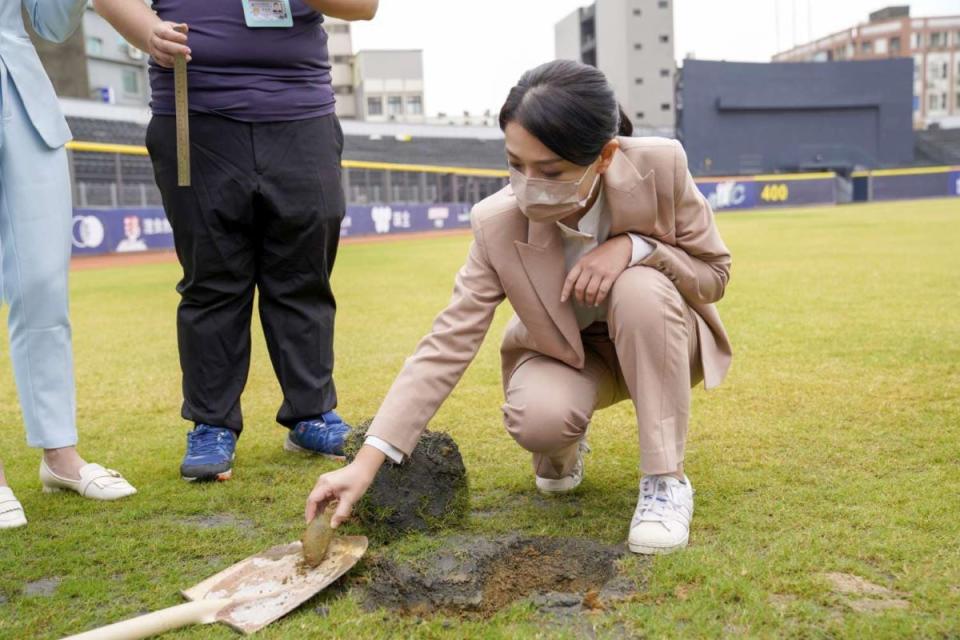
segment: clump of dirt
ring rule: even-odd
[[[368,534],[379,541],[388,541],[400,534],[415,531],[429,531],[458,524],[464,520],[468,511],[469,495],[466,471],[457,443],[447,433],[426,431],[411,455],[400,465],[387,462],[381,467],[366,494],[354,508],[354,515],[365,527]],[[369,420],[354,429],[344,445],[347,461],[352,461],[362,445],[370,422]]]
[[[500,538],[460,537],[447,539],[441,551],[433,555],[428,563],[419,566],[400,564],[385,558],[374,560],[363,603],[367,609],[388,608],[409,615],[449,614],[472,617],[487,617],[515,601],[529,598],[541,609],[603,610],[609,602],[624,598],[622,585],[616,577],[616,562],[625,553],[622,546],[615,547],[584,539],[514,536]],[[613,590],[605,589],[608,584],[614,586]]]

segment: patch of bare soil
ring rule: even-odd
[[[626,552],[622,546],[609,546],[588,539],[508,536],[503,538],[459,537],[449,539],[442,550],[428,560],[412,564],[399,564],[385,557],[374,561],[365,590],[365,605],[367,609],[386,608],[410,615],[443,614],[474,617],[487,617],[516,601],[528,599],[541,610],[555,612],[566,610],[589,612],[604,611],[610,603],[630,597],[637,589],[627,580],[617,577],[616,561]]]

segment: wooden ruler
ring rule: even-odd
[[[178,179],[178,186],[187,187],[191,185],[190,155],[189,112],[187,65],[185,55],[175,55],[174,71],[176,136]]]

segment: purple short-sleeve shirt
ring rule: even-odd
[[[247,122],[289,121],[323,116],[335,112],[335,98],[331,83],[331,69],[322,15],[309,7],[301,0],[291,0],[293,23],[292,28],[250,28],[246,24],[241,0],[153,0],[152,7],[162,20],[188,24],[192,60],[188,66],[190,112],[216,115]],[[155,115],[174,115],[173,71],[150,61],[150,76],[152,93],[151,108]]]

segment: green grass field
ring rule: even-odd
[[[695,393],[686,467],[698,493],[689,549],[651,561],[631,556],[621,567],[644,585],[633,600],[568,623],[546,620],[529,604],[517,603],[488,620],[417,619],[363,611],[354,591],[333,590],[260,633],[263,638],[430,638],[679,637],[960,638],[960,297],[960,199],[724,214],[719,224],[734,257],[733,278],[720,308],[736,349],[733,372],[720,390]],[[0,356],[0,449],[9,480],[26,508],[29,527],[0,533],[0,638],[53,638],[181,602],[178,591],[259,550],[300,537],[304,499],[317,474],[335,465],[283,453],[284,430],[273,422],[280,396],[258,327],[244,406],[247,424],[231,483],[193,487],[177,478],[187,425],[179,419],[179,372],[175,339],[175,264],[78,271],[71,278],[82,451],[87,458],[120,468],[141,492],[123,503],[101,504],[64,494],[42,495],[36,476],[39,457],[25,442],[6,347]],[[497,344],[509,311],[503,308],[475,364],[432,424],[458,439],[470,475],[472,516],[464,530],[470,534],[580,535],[616,545],[624,541],[637,494],[637,444],[631,409],[625,403],[596,414],[585,481],[574,497],[536,501],[528,459],[501,427]],[[454,273],[465,256],[467,237],[344,246],[334,280],[339,299],[337,362],[342,414],[352,421],[371,416],[401,364],[448,298]],[[872,594],[843,593],[825,574],[850,574],[884,589]],[[390,545],[389,553],[412,557],[428,555],[433,540],[415,535]],[[170,638],[231,638],[234,632],[223,626],[188,629]]]

